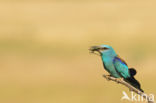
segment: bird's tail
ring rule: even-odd
[[[131,76],[135,76],[137,72],[136,71],[134,68],[129,68],[129,72]]]
[[[140,84],[134,77],[136,74],[136,70],[133,68],[129,68],[129,72],[131,76],[130,78],[125,78],[124,80],[133,86],[138,89],[142,92],[145,92],[141,89],[141,85]]]

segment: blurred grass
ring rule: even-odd
[[[12,1],[8,0],[6,1],[0,0],[0,14],[1,12],[0,21],[0,73],[0,102],[3,103],[69,103],[73,102],[80,103],[101,103],[106,102],[110,103],[119,102],[125,103],[129,101],[121,101],[122,93],[123,90],[128,92],[127,89],[114,83],[107,81],[101,77],[105,72],[102,65],[101,59],[94,55],[89,54],[88,49],[91,45],[107,44],[111,45],[122,58],[126,60],[130,67],[134,67],[138,70],[137,78],[141,83],[144,90],[148,93],[152,93],[156,94],[155,82],[153,82],[155,79],[155,66],[156,48],[155,44],[156,32],[155,27],[156,23],[155,18],[156,18],[155,9],[155,1],[147,1],[143,0],[135,1],[117,1],[113,0],[109,1],[107,0],[103,1],[101,0],[97,1],[93,0],[77,1],[78,0],[70,1],[49,1],[37,0],[30,1],[20,0]]]

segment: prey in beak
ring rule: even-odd
[[[99,46],[91,46],[89,49],[90,53],[92,53],[100,56],[101,54],[100,49],[102,48]]]

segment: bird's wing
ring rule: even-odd
[[[120,59],[121,62],[128,66],[126,62],[125,63],[125,59],[124,61],[118,54],[116,57],[116,58]]]
[[[114,66],[117,72],[124,78],[129,78],[130,76],[129,72],[128,67],[125,61],[118,56],[116,56],[113,61]]]

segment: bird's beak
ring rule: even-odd
[[[89,50],[92,52],[96,52],[94,51],[100,52],[100,48],[102,47],[99,46],[91,46]]]

